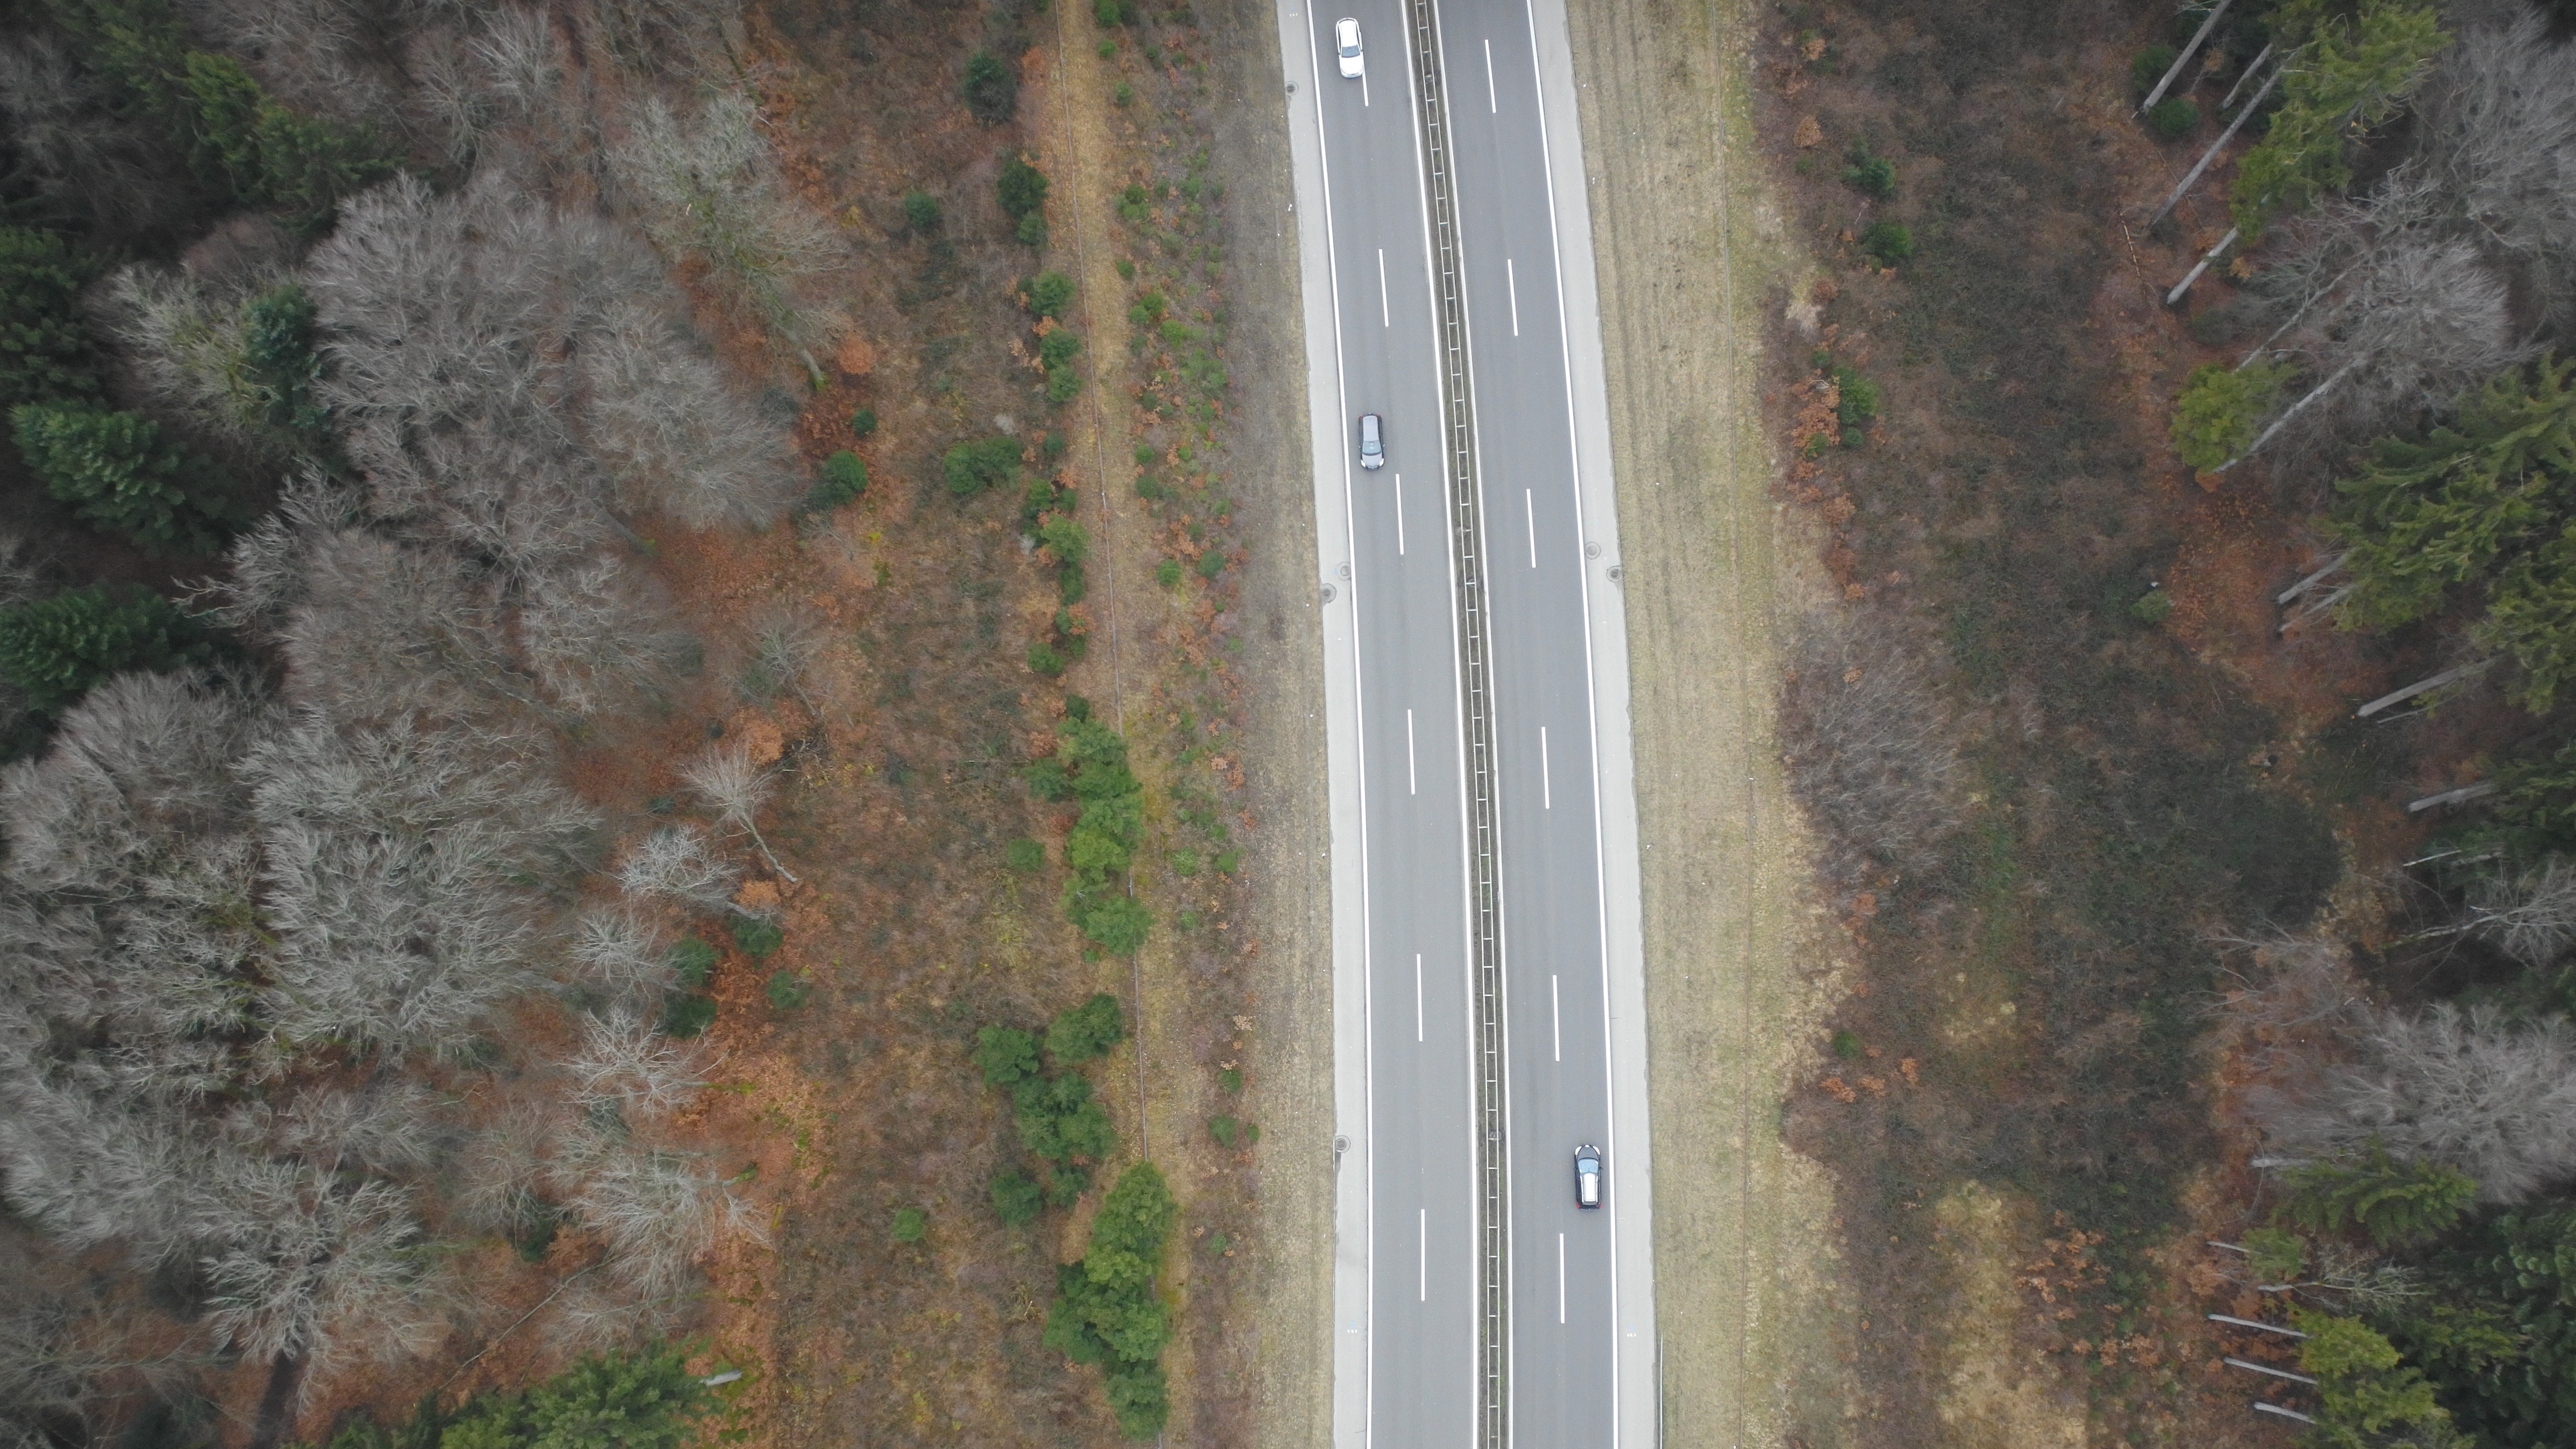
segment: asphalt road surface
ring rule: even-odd
[[[1469,1445],[1475,1425],[1477,1284],[1465,754],[1454,568],[1449,538],[1428,220],[1399,5],[1383,0],[1359,8],[1371,75],[1326,83],[1320,94],[1348,499],[1350,595],[1358,644],[1365,894],[1369,1120],[1368,1441],[1388,1445]],[[1358,468],[1355,419],[1371,411],[1384,417],[1386,467]],[[1330,15],[1317,15],[1318,75],[1335,77]]]
[[[1393,1446],[1474,1442],[1476,1278],[1464,747],[1453,564],[1448,543],[1430,231],[1406,12],[1395,0],[1352,0],[1305,16],[1315,51],[1342,418],[1360,690],[1368,1044],[1368,1441]],[[1575,1207],[1571,1161],[1578,1144],[1603,1147],[1615,1193],[1620,1149],[1612,1134],[1603,877],[1583,520],[1579,503],[1569,349],[1532,18],[1525,0],[1444,0],[1438,25],[1467,312],[1491,645],[1506,1008],[1513,1443],[1537,1449],[1617,1443],[1613,1214]],[[1367,77],[1337,79],[1331,23],[1344,14],[1361,21]],[[1371,411],[1386,418],[1387,468],[1358,469],[1354,420]]]

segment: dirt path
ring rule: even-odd
[[[1711,1446],[1842,1442],[1852,1394],[1843,1365],[1853,1303],[1834,1271],[1831,1186],[1821,1169],[1781,1144],[1778,1113],[1796,1063],[1812,1058],[1823,1000],[1803,966],[1822,937],[1802,864],[1809,856],[1781,780],[1773,724],[1781,638],[1813,549],[1770,498],[1773,459],[1759,405],[1764,310],[1785,297],[1789,258],[1751,150],[1748,72],[1734,0],[1688,9],[1639,0],[1570,6],[1598,259],[1631,641],[1645,920],[1665,1443]]]

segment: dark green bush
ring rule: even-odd
[[[814,514],[829,512],[856,500],[862,495],[868,482],[866,463],[853,450],[841,449],[829,456],[820,470],[820,477],[801,507],[805,513]]]
[[[1124,1038],[1123,1014],[1118,998],[1104,991],[1057,1015],[1050,1024],[1045,1043],[1047,1056],[1062,1068],[1101,1057]]]
[[[140,414],[105,410],[86,404],[29,403],[11,411],[15,439],[29,467],[53,497],[70,505],[83,521],[117,530],[150,549],[207,554],[220,548],[229,518],[219,499],[220,481],[212,463],[165,439],[158,425]]]
[[[1224,1067],[1218,1071],[1218,1085],[1220,1090],[1230,1094],[1239,1093],[1243,1086],[1243,1078],[1240,1069],[1236,1067]]]
[[[1900,222],[1880,221],[1870,225],[1862,232],[1859,242],[1862,250],[1883,266],[1893,267],[1915,255],[1915,244],[1910,228]]]
[[[2177,52],[2174,46],[2160,44],[2150,46],[2134,55],[2130,65],[2130,75],[2133,90],[2141,95],[2151,91],[2174,62]]]
[[[24,694],[31,709],[44,714],[57,714],[106,677],[126,671],[170,669],[190,662],[205,653],[195,627],[168,598],[139,589],[113,591],[98,584],[0,608],[0,674]]]
[[[1132,183],[1122,190],[1117,208],[1122,219],[1132,224],[1142,224],[1151,217],[1151,197],[1146,187],[1140,183]]]
[[[1050,1307],[1042,1342],[1073,1360],[1102,1366],[1109,1400],[1123,1432],[1136,1439],[1152,1439],[1165,1425],[1168,1403],[1158,1356],[1173,1336],[1168,1316],[1153,1289],[1154,1276],[1178,1210],[1158,1170],[1148,1162],[1129,1167],[1106,1197],[1094,1219],[1083,1259],[1058,1266],[1058,1294]]]
[[[695,989],[706,985],[719,958],[716,947],[697,936],[687,936],[674,943],[667,956],[676,978],[683,986]]]
[[[99,388],[81,318],[79,297],[100,271],[100,261],[56,232],[0,225],[0,410],[34,402],[66,402],[95,397]]]
[[[694,1037],[702,1033],[716,1018],[718,1007],[712,998],[694,992],[674,992],[666,993],[660,1027],[663,1034],[678,1038]]]
[[[1831,1046],[1836,1057],[1846,1060],[1855,1060],[1863,1057],[1864,1049],[1857,1035],[1848,1029],[1838,1029],[1832,1033]]]
[[[438,1441],[446,1449],[680,1449],[697,1438],[699,1418],[710,1408],[713,1395],[686,1367],[679,1348],[655,1347],[631,1355],[617,1354],[582,1360],[562,1373],[523,1392],[485,1394],[468,1401],[446,1425]]]
[[[783,968],[772,973],[765,984],[765,995],[772,1009],[782,1013],[792,1011],[802,1006],[810,998],[811,984],[798,973]]]
[[[988,438],[957,443],[948,448],[943,456],[943,471],[947,487],[952,494],[962,498],[999,486],[1011,480],[1018,470],[1022,450],[1017,440],[1007,436],[997,435]]]
[[[1846,443],[1856,445],[1861,431],[1877,418],[1882,401],[1878,386],[1848,365],[1836,364],[1831,370],[1839,391],[1837,415]]]
[[[1893,162],[1885,158],[1872,155],[1865,144],[1856,144],[1848,154],[1849,164],[1843,173],[1844,181],[1872,197],[1884,199],[1893,195],[1896,188],[1896,172]]]
[[[903,1243],[917,1243],[926,1235],[929,1220],[927,1212],[918,1206],[907,1206],[898,1209],[893,1216],[889,1232],[895,1241]]]
[[[1013,233],[1016,240],[1023,245],[1042,250],[1047,245],[1048,231],[1046,219],[1042,211],[1033,211],[1021,217]]]
[[[1051,1077],[1032,1076],[1019,1082],[1012,1090],[1015,1124],[1024,1147],[1033,1155],[1056,1163],[1104,1159],[1116,1146],[1116,1134],[1103,1105],[1094,1097],[1091,1081],[1079,1073],[1067,1071]]]
[[[878,428],[878,417],[873,407],[861,407],[852,414],[850,424],[853,433],[857,438],[864,439],[872,435]]]
[[[1128,315],[1131,326],[1141,331],[1155,327],[1162,321],[1168,310],[1167,298],[1158,290],[1148,290],[1139,294],[1131,304]],[[1142,456],[1145,446],[1140,444],[1139,463],[1151,463],[1160,455]],[[1141,196],[1142,187],[1129,188]]]
[[[1079,563],[1064,563],[1059,566],[1057,573],[1060,602],[1068,606],[1082,601],[1087,592],[1087,576],[1084,566]]]
[[[1010,842],[1006,849],[1006,863],[1009,869],[1022,874],[1035,872],[1044,865],[1046,857],[1043,845],[1033,838],[1021,837]]]
[[[1041,212],[1048,192],[1048,178],[1024,156],[1014,155],[1003,163],[996,176],[996,196],[1001,210],[1010,217],[1017,219]]]
[[[2159,624],[2171,615],[2175,606],[2170,592],[2158,588],[2140,596],[2130,604],[2129,611],[2132,617],[2145,624],[2152,625]]]
[[[1038,1040],[1034,1033],[1020,1028],[998,1025],[988,1025],[980,1029],[972,1059],[988,1086],[1008,1090],[1039,1073]]]
[[[765,917],[737,915],[731,921],[731,933],[737,948],[755,959],[765,958],[783,945],[783,930],[776,921]]]
[[[1184,567],[1179,560],[1167,557],[1159,562],[1156,567],[1156,577],[1159,584],[1168,589],[1178,586],[1185,573]]]
[[[274,436],[310,454],[327,451],[332,442],[326,409],[313,397],[312,386],[321,373],[321,363],[311,344],[316,307],[300,284],[289,283],[257,296],[245,307],[242,334],[244,362],[261,403],[260,424]]]
[[[1070,663],[1052,641],[1042,638],[1032,640],[1026,648],[1024,657],[1028,668],[1041,676],[1051,678],[1061,675]]]
[[[1007,1226],[1024,1226],[1039,1217],[1046,1196],[1041,1184],[1021,1169],[1012,1167],[997,1173],[990,1184],[990,1199],[998,1217]]]
[[[1076,284],[1067,274],[1047,269],[1028,279],[1021,285],[1020,292],[1027,308],[1033,315],[1044,318],[1059,318],[1076,296]]]
[[[926,233],[938,227],[942,216],[941,204],[936,197],[922,190],[915,189],[905,192],[902,198],[902,205],[907,225],[917,233]]]
[[[1096,23],[1102,30],[1124,26],[1132,27],[1141,23],[1143,16],[1139,0],[1093,0],[1093,11]]]
[[[1203,551],[1196,560],[1195,569],[1201,577],[1212,581],[1220,575],[1228,564],[1224,552],[1218,548],[1212,547]]]
[[[1131,83],[1120,79],[1113,88],[1112,95],[1113,104],[1123,108],[1133,104],[1136,94]]]
[[[2198,104],[2187,96],[2169,96],[2148,111],[2147,118],[2150,127],[2159,138],[2168,141],[2179,139],[2189,134],[2199,126],[2201,115]]]
[[[1019,75],[1014,65],[988,51],[978,50],[967,60],[960,90],[970,111],[985,125],[998,125],[1011,119],[1016,110]]]

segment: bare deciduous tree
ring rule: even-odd
[[[110,232],[143,231],[175,218],[191,204],[191,186],[180,161],[143,121],[115,114],[49,35],[27,33],[0,45],[0,107],[18,163],[50,208],[64,218],[86,220]]]
[[[2377,1011],[2357,1041],[2358,1061],[2330,1068],[2317,1089],[2262,1104],[2263,1123],[2282,1152],[2308,1157],[2358,1153],[2376,1142],[2401,1158],[2423,1158],[2456,1168],[2477,1181],[2483,1201],[2519,1202],[2576,1174],[2576,1038],[2561,1017],[2510,1026],[2489,1006],[2461,1010],[2444,1003],[2419,1014]]]
[[[271,1160],[245,1163],[236,1179],[200,1204],[198,1232],[217,1247],[204,1262],[212,1294],[211,1325],[216,1333],[261,1359],[289,1357],[303,1362],[307,1388],[344,1353],[364,1359],[423,1351],[443,1332],[439,1299],[444,1286],[405,1191],[380,1180],[350,1184],[300,1163]]]
[[[1912,869],[1932,845],[1956,828],[1960,816],[1947,787],[1958,769],[1953,732],[1927,670],[1870,623],[1818,618],[1803,625],[1796,647],[1794,669],[1782,692],[1783,736],[1791,783],[1801,804],[1831,838],[1863,855],[1837,861],[1842,874],[1854,877],[1876,862]]]
[[[792,883],[798,879],[777,860],[758,828],[756,817],[775,787],[775,773],[754,763],[747,743],[737,740],[712,745],[682,770],[682,777],[691,789],[715,811],[720,825],[748,835],[774,870]]]
[[[656,828],[629,851],[616,872],[622,889],[633,896],[664,899],[712,910],[739,911],[731,898],[740,881],[740,868],[714,852],[705,834],[693,826],[677,825]]]
[[[2517,872],[2480,878],[2462,925],[2464,929],[2493,941],[2499,949],[2526,967],[2536,970],[2555,964],[2576,942],[2576,865],[2553,855],[2537,866]]]
[[[785,186],[751,100],[733,91],[713,96],[685,120],[658,97],[648,98],[634,116],[629,141],[615,153],[621,176],[649,202],[648,228],[667,252],[699,254],[770,328],[797,348],[818,384],[823,373],[809,350],[841,323],[802,294],[815,278],[845,260],[846,248],[832,226]]]
[[[655,1001],[677,985],[664,935],[634,911],[618,906],[585,911],[576,926],[571,957],[588,981],[597,984],[614,999]]]
[[[522,647],[530,669],[555,703],[575,713],[592,714],[631,701],[638,690],[665,687],[698,651],[693,636],[674,627],[642,598],[630,571],[608,555],[596,555],[584,562],[554,570],[530,580],[519,619]]]
[[[649,1300],[672,1296],[692,1279],[697,1259],[727,1230],[759,1234],[747,1206],[706,1170],[698,1157],[595,1133],[568,1145],[555,1166],[571,1210],[608,1242],[611,1254],[609,1273],[620,1286]]]
[[[613,1105],[628,1119],[662,1117],[693,1099],[703,1086],[707,1057],[700,1043],[666,1037],[643,1015],[621,1008],[586,1021],[581,1049],[564,1064],[583,1103]]]

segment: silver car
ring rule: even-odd
[[[1360,465],[1363,469],[1374,470],[1384,466],[1385,458],[1381,417],[1376,413],[1361,415],[1358,424]]]
[[[1358,21],[1354,18],[1343,18],[1335,23],[1334,32],[1340,74],[1342,78],[1360,78],[1364,73],[1364,59]]]
[[[1577,1207],[1584,1209],[1598,1209],[1602,1204],[1602,1161],[1600,1148],[1587,1144],[1577,1148],[1574,1156],[1575,1196]]]

